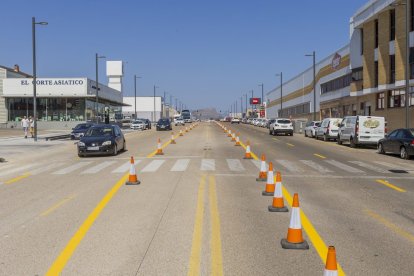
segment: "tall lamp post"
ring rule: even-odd
[[[155,100],[156,94],[156,88],[160,88],[158,87],[155,85],[154,84],[153,94],[153,98],[154,100],[153,105],[154,103],[153,108],[154,112],[153,113],[153,122],[157,121],[156,120],[156,98]]]
[[[243,118],[243,97],[244,96],[240,97],[241,106],[240,111],[241,109],[241,118]]]
[[[96,85],[95,83],[96,89],[96,93],[95,108],[95,112],[96,120],[97,124],[99,122],[98,115],[99,111],[98,113],[99,106],[98,108],[99,100],[99,91],[98,68],[98,63],[99,59],[103,59],[107,57],[103,56],[99,56],[97,52],[95,56],[96,74]]]
[[[142,78],[136,75],[134,75],[134,88],[135,96],[134,94],[135,98],[134,97],[135,101],[134,106],[135,110],[134,110],[135,112],[135,119],[137,119],[137,95],[136,80],[140,78]]]
[[[37,104],[36,85],[36,81],[37,77],[36,72],[36,32],[36,25],[48,25],[48,22],[36,22],[35,17],[32,17],[32,48],[33,68],[33,114],[34,134],[34,141],[37,141]]]
[[[280,117],[283,117],[283,74],[281,71],[280,74],[276,74],[276,77],[280,76],[280,112],[281,110],[280,114]]]
[[[245,96],[245,109],[246,111],[245,112],[247,118],[247,105],[248,107],[247,98],[247,94],[243,95]]]
[[[313,120],[316,121],[316,53],[314,50],[312,54],[306,54],[305,56],[309,57],[313,57],[313,90],[314,94],[313,105]]]
[[[261,86],[262,91],[261,102],[261,106],[264,106],[264,101],[263,103],[264,97],[264,84],[263,83],[258,85]]]

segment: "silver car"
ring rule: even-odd
[[[304,131],[304,136],[307,137],[315,137],[317,128],[320,127],[321,122],[319,121],[312,121],[307,123],[305,128]]]

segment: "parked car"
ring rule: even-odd
[[[255,126],[259,126],[260,122],[261,124],[262,119],[259,118],[255,120],[254,124]]]
[[[304,131],[304,136],[307,137],[315,137],[316,131],[317,128],[320,127],[321,122],[319,121],[311,121],[306,124]]]
[[[264,126],[268,129],[270,129],[270,125],[275,122],[276,119],[268,119],[266,123],[266,126]]]
[[[232,118],[231,123],[232,124],[240,124],[240,119],[236,118]]]
[[[156,125],[156,129],[157,131],[164,130],[172,130],[172,126],[170,120],[167,118],[163,118],[159,119]]]
[[[72,140],[79,139],[84,136],[84,135],[90,127],[94,125],[93,123],[82,123],[77,125],[73,128],[71,133],[70,136]]]
[[[339,124],[341,123],[342,119],[343,118],[325,118],[320,124],[320,125],[315,131],[315,137],[318,141],[319,138],[323,138],[324,141],[327,141],[331,139],[337,139],[338,135]]]
[[[181,117],[177,117],[179,118],[175,118],[174,121],[175,126],[181,125],[182,126],[186,125],[185,124],[185,122],[183,118]]]
[[[342,121],[339,126],[337,141],[338,144],[342,144],[344,142],[349,142],[351,147],[355,147],[358,145],[377,145],[380,139],[384,138],[385,134],[385,121],[384,117],[364,116],[346,116]]]
[[[130,128],[134,130],[144,130],[146,127],[146,123],[145,125],[144,121],[140,120],[136,120],[132,122]]]
[[[117,155],[120,150],[126,151],[126,143],[125,138],[119,126],[115,125],[95,125],[89,128],[88,130],[78,143],[78,156],[81,157],[88,155],[97,155],[108,154]]]
[[[281,133],[284,133],[282,134],[293,136],[293,125],[291,120],[290,119],[278,118],[280,119],[276,119],[274,123],[270,125],[269,134],[272,135],[277,135]]]
[[[260,127],[266,127],[267,119],[261,119],[260,123],[257,125]]]
[[[388,153],[395,154],[399,154],[402,159],[410,159],[414,154],[414,129],[398,129],[393,131],[385,137],[379,140],[377,148],[378,149],[378,153],[383,154]]]
[[[121,123],[121,127],[124,128],[130,128],[131,124],[132,120],[131,122],[131,119],[128,119],[124,118]]]
[[[152,125],[150,120],[148,119],[142,119],[140,120],[144,121],[146,127],[144,128],[147,129],[151,129]]]

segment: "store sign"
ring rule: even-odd
[[[332,61],[331,65],[333,69],[337,69],[340,66],[341,62],[341,57],[342,59],[341,55],[340,55],[337,53],[336,53],[333,58]]]
[[[261,99],[259,98],[250,98],[250,104],[255,105],[261,104]]]
[[[46,85],[51,86],[70,85],[82,85],[84,84],[84,80],[82,79],[37,79],[36,81],[36,85],[39,86]],[[32,80],[24,79],[20,81],[21,85],[33,85],[34,81]]]

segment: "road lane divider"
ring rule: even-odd
[[[211,235],[211,240],[210,244],[211,248],[211,275],[218,276],[223,276],[223,269],[222,248],[220,228],[220,220],[218,208],[218,204],[216,188],[216,181],[214,175],[209,175],[209,199],[210,211]]]
[[[50,214],[56,210],[60,207],[62,206],[76,197],[75,195],[71,195],[60,201],[51,207],[40,214],[41,217],[46,216]]]
[[[284,205],[284,202],[282,190],[282,182],[281,173],[279,172],[277,172],[276,178],[276,182],[275,189],[273,197],[272,205],[268,206],[268,211],[271,212],[288,212],[288,208]]]
[[[125,184],[126,185],[139,185],[141,183],[138,179],[135,168],[135,163],[134,158],[135,157],[131,156],[130,163],[130,169],[128,177],[128,179]]]
[[[376,182],[384,185],[399,192],[402,192],[403,193],[407,191],[394,185],[385,180],[378,179],[377,181],[376,179]]]
[[[9,185],[19,181],[28,177],[32,174],[28,173],[25,173],[25,174],[18,176],[4,182],[4,184]]]
[[[260,169],[259,173],[259,177],[255,179],[257,180],[255,181],[262,182],[267,181],[267,177],[266,164],[266,159],[265,154],[262,154],[261,161]]]
[[[291,147],[295,147],[296,146],[290,143],[287,143],[285,144]]]
[[[322,159],[326,159],[326,157],[322,155],[318,154],[315,154],[313,155]]]
[[[336,257],[336,251],[334,246],[329,246],[327,255],[325,268],[324,272],[324,276],[334,276],[338,275],[338,269]]]
[[[274,195],[275,187],[275,181],[273,169],[273,163],[271,162],[269,162],[269,168],[267,174],[267,179],[264,192],[263,190],[262,192],[262,196],[272,196]]]

